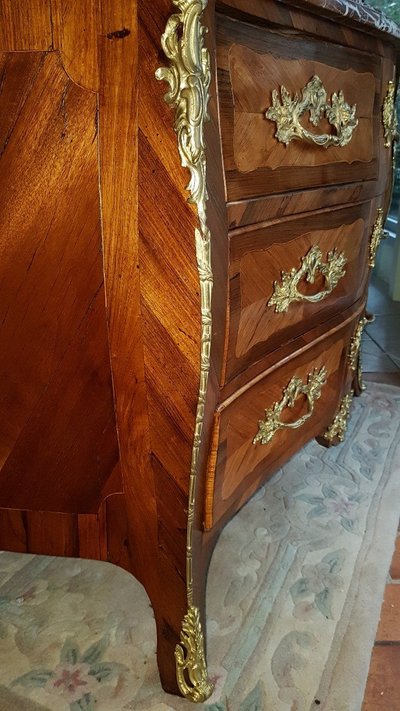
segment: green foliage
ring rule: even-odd
[[[70,711],[95,711],[95,706],[96,702],[91,694],[85,694],[81,699],[76,702],[70,703]]]
[[[52,676],[52,672],[48,670],[35,669],[17,678],[12,682],[12,686],[19,685],[23,686],[27,689],[32,689],[45,686],[47,682]]]
[[[73,665],[77,664],[80,660],[80,651],[78,646],[72,639],[68,638],[65,642],[61,650],[60,657],[61,662]]]
[[[92,664],[89,674],[95,678],[99,682],[109,681],[117,676],[121,673],[128,671],[127,667],[125,665],[114,662],[103,662],[103,663]]]

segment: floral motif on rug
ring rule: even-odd
[[[327,711],[359,711],[377,620],[400,511],[400,391],[393,387],[371,384],[366,394],[355,402],[345,443],[327,450],[312,441],[269,481],[223,530],[211,563],[207,593],[209,671],[217,687],[211,700],[202,707],[212,711],[309,711],[318,707]],[[110,565],[88,561],[5,554],[0,554],[0,708],[26,711],[164,711],[191,708],[187,701],[164,694],[159,684],[155,654],[155,626],[148,599],[142,587],[129,574]]]

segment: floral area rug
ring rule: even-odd
[[[199,707],[213,711],[360,711],[373,642],[400,513],[400,389],[371,383],[366,393],[355,402],[345,443],[328,451],[312,441],[273,477],[224,529],[212,559],[207,592],[209,669],[216,686],[213,698]],[[0,562],[0,711],[162,711],[194,708],[189,702],[163,693],[158,680],[155,655],[155,625],[145,590],[127,573],[106,563],[1,553]]]

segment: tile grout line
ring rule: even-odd
[[[371,335],[367,329],[366,328],[366,333],[373,343],[378,347],[382,354],[386,356],[396,368],[398,372],[399,370],[400,372],[400,368],[399,366],[392,358],[390,354],[386,352],[377,340],[372,336]],[[369,354],[365,354],[366,357]]]
[[[399,367],[398,363],[395,362],[391,356],[391,355],[385,352],[385,354],[397,369],[399,371],[400,371],[400,367]]]
[[[368,336],[373,342],[380,350],[383,354],[386,354],[385,350],[382,347],[376,339],[372,336],[371,335],[367,329],[366,327],[366,333]]]

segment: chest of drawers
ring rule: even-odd
[[[390,197],[393,144],[396,134],[394,103],[400,30],[376,11],[356,0],[173,0],[112,0],[0,0],[0,179],[3,197],[0,212],[0,324],[0,547],[10,550],[96,558],[126,567],[146,586],[156,617],[159,668],[164,689],[201,702],[211,694],[205,656],[205,587],[209,561],[221,528],[275,470],[314,436],[325,447],[342,441],[353,397],[362,391],[359,351],[368,282]]]

